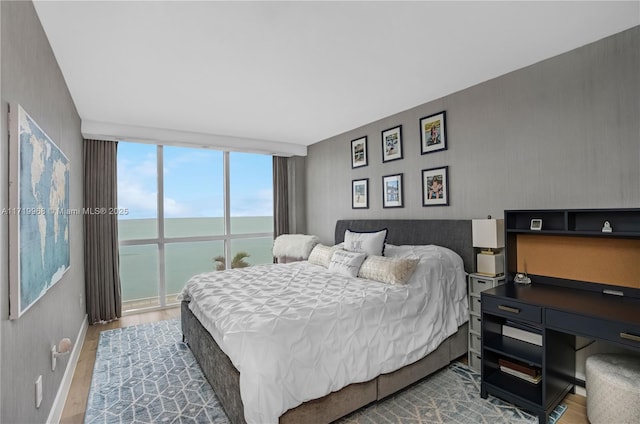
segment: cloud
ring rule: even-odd
[[[195,149],[187,151],[170,151],[168,146],[165,150],[164,176],[171,175],[165,183],[164,214],[166,218],[219,216],[223,214],[223,199],[219,189],[207,188],[207,184],[193,184],[193,182],[209,178],[210,168],[215,162],[212,152],[205,152]],[[127,219],[157,218],[157,163],[155,149],[151,152],[124,154],[118,158],[118,207],[129,209],[129,215],[120,218]],[[254,181],[243,181],[238,185],[232,187],[231,198],[231,216],[271,216],[273,212],[273,195],[271,187],[258,188],[254,177]]]
[[[157,218],[157,169],[156,154],[146,154],[141,161],[136,161],[125,158],[121,158],[118,163],[118,208],[126,208],[129,210],[129,214],[121,218],[126,219]],[[173,216],[183,216],[188,212],[188,208],[175,200],[167,197],[164,202],[165,214]]]
[[[171,198],[166,198],[165,196],[164,203],[164,211],[165,217],[169,218],[176,217],[188,217],[194,215],[190,212],[190,208],[186,205],[182,204]]]
[[[249,193],[241,195],[238,193],[231,193],[231,216],[269,216],[273,215],[273,192],[269,189],[263,189],[253,193]]]

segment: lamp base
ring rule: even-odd
[[[477,273],[480,274],[493,277],[504,274],[504,254],[502,253],[487,254],[483,253],[479,253],[477,256]]]

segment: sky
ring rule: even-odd
[[[206,217],[222,217],[224,212],[223,195],[223,152],[210,149],[163,146],[164,206],[165,218]],[[157,218],[157,149],[156,145],[125,142],[118,142],[118,209],[128,209],[128,214],[119,216],[120,219]],[[230,152],[230,168],[231,216],[271,216],[273,212],[272,187],[272,158],[268,155]]]

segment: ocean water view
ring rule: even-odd
[[[224,236],[224,220],[221,216],[211,218],[165,218],[165,262],[164,267],[167,302],[172,302],[191,276],[203,272],[216,271],[216,258],[224,255],[224,240],[177,242],[166,242],[169,238],[204,236]],[[157,243],[144,245],[120,246],[120,271],[123,303],[126,310],[128,305],[141,304],[149,306],[158,305],[159,271],[160,256]],[[273,236],[256,238],[236,239],[230,241],[232,260],[240,251],[249,254],[242,259],[249,265],[272,263]],[[119,240],[153,239],[158,237],[157,219],[119,219]],[[231,233],[235,235],[273,232],[273,218],[268,216],[240,217],[231,218]]]

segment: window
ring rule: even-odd
[[[224,235],[224,153],[220,151],[167,146],[163,148],[163,163],[164,234],[166,238]]]
[[[273,195],[272,172],[272,160],[271,156],[232,152],[229,156],[230,167],[230,187],[231,233],[235,234],[248,233],[273,233]]]
[[[272,158],[266,155],[120,142],[118,146],[118,207],[129,209],[129,215],[119,217],[120,261],[123,311],[153,307],[162,307],[176,302],[176,296],[189,278],[197,273],[273,262],[271,252],[273,241]]]
[[[158,211],[157,192],[157,147],[153,145],[129,143],[119,143],[117,149],[118,202],[120,207],[128,208],[129,214],[120,218],[119,223],[119,240],[148,239],[158,238],[157,226]]]

